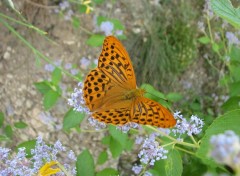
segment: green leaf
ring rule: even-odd
[[[211,5],[213,10],[216,14],[229,22],[229,23],[238,28],[240,28],[240,9],[238,8],[234,8],[232,5],[230,0],[211,0]]]
[[[112,168],[106,168],[102,170],[97,173],[96,176],[118,176],[119,175],[118,171]]]
[[[102,45],[105,38],[105,36],[96,34],[97,35],[92,35],[87,41],[87,43],[88,45],[96,47],[97,46],[101,46]]]
[[[122,152],[123,151],[123,147],[122,147],[121,143],[120,143],[112,137],[111,136],[109,147],[113,157],[114,158],[118,157]]]
[[[94,3],[99,4],[103,3],[105,0],[93,0]]]
[[[110,23],[111,21],[114,25],[114,30],[124,30],[124,27],[122,23],[117,19],[110,19]]]
[[[231,111],[236,109],[240,109],[240,96],[233,96],[235,97],[230,97],[222,106],[222,108],[224,112]]]
[[[79,28],[81,23],[80,24],[80,19],[76,17],[72,17],[72,24],[74,28],[78,29]]]
[[[78,8],[79,13],[86,13],[87,7],[86,5],[79,5],[79,10]]]
[[[4,121],[4,113],[2,112],[0,112],[0,129],[3,125]]]
[[[107,21],[108,21],[108,18],[107,18],[103,16],[98,16],[97,19],[97,25],[100,26],[102,22]]]
[[[95,170],[94,161],[92,156],[88,150],[87,149],[83,151],[77,158],[76,166],[77,172],[77,176],[94,176],[95,174],[94,175]]]
[[[213,43],[212,47],[213,51],[218,52],[220,47],[219,46],[217,43]]]
[[[153,100],[158,101],[159,99],[163,99],[165,98],[164,95],[165,94],[163,94],[158,91],[152,86],[149,84],[142,84],[141,87],[143,89],[147,92],[146,93],[144,96]]]
[[[231,111],[215,119],[215,121],[211,124],[205,132],[205,134],[201,141],[201,145],[196,154],[205,164],[209,166],[215,167],[219,166],[214,162],[214,160],[208,157],[209,151],[209,150],[211,147],[210,143],[210,139],[212,135],[216,135],[220,133],[224,133],[226,130],[230,130],[234,131],[237,135],[240,135],[239,120],[240,114],[240,110],[233,110],[235,111]]]
[[[211,42],[209,41],[211,41],[209,37],[205,36],[203,37],[198,38],[198,41],[203,44],[207,44]]]
[[[9,141],[9,138],[8,137],[4,135],[0,135],[0,141]]]
[[[66,130],[70,130],[68,129],[73,128],[77,126],[81,123],[85,116],[85,114],[75,111],[72,109],[71,109],[65,114],[63,122],[63,129]]]
[[[177,176],[181,176],[183,171],[182,160],[180,155],[178,151],[174,149],[170,149],[166,160],[161,159],[163,160],[156,161],[154,166],[153,169],[154,170],[161,174],[158,175],[161,176],[173,176],[171,175]]]
[[[45,110],[49,110],[50,108],[54,106],[60,96],[59,93],[53,90],[49,90],[44,96],[44,98],[43,102],[44,108]]]
[[[52,73],[52,83],[55,85],[59,85],[57,84],[61,81],[62,75],[61,70],[59,68],[55,68],[53,72]]]
[[[106,151],[102,151],[98,157],[97,164],[103,165],[101,164],[103,164],[107,161],[108,157],[108,155]]]
[[[36,88],[40,93],[45,94],[50,90],[51,90],[51,87],[49,82],[45,81],[41,82],[34,83],[34,84]]]
[[[235,81],[240,81],[240,75],[239,77],[240,73],[240,67],[239,69],[240,66],[236,64],[235,65],[231,64],[233,65],[230,65],[229,69],[230,69],[232,79]]]
[[[168,93],[166,97],[167,99],[168,100],[172,102],[176,102],[180,101],[183,97],[180,93],[169,93],[169,95]]]
[[[20,143],[17,147],[18,148],[24,148],[22,147],[26,148],[26,150],[27,158],[28,158],[32,157],[31,153],[31,149],[34,149],[36,145],[36,140],[34,139],[35,140],[31,140]]]
[[[121,131],[115,128],[117,127],[113,125],[109,125],[109,132],[112,137],[121,144],[122,147],[125,147],[128,139],[128,137],[126,133],[124,133]]]
[[[27,127],[28,125],[25,123],[21,121],[17,122],[15,122],[14,125],[14,127],[21,129],[23,129]]]
[[[111,136],[107,136],[103,137],[101,141],[103,143],[101,144],[109,145],[110,143]]]
[[[8,138],[12,139],[13,135],[13,131],[11,126],[10,125],[6,125],[5,129],[5,133]]]
[[[240,63],[240,48],[233,45],[231,48],[230,54],[229,55],[231,59],[230,58],[231,62],[232,62],[232,61]]]
[[[228,92],[230,92],[230,96],[235,96],[240,95],[240,81],[232,83],[228,86],[230,87],[230,91]]]

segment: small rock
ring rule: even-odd
[[[10,53],[7,51],[6,51],[3,56],[4,59],[7,60],[10,58]]]
[[[29,100],[26,101],[26,106],[27,108],[31,108],[32,106],[32,102]]]

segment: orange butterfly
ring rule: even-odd
[[[133,67],[129,55],[119,40],[113,36],[107,36],[104,41],[102,51],[98,61],[98,67],[90,71],[84,83],[83,94],[86,105],[92,113],[93,117],[101,122],[118,125],[122,125],[130,122],[134,122],[140,124],[157,126],[158,127],[166,128],[175,126],[176,121],[170,111],[158,103],[154,101],[144,97],[145,90],[137,88],[136,83],[136,79]]]

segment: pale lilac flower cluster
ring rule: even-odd
[[[103,21],[100,25],[100,31],[104,32],[105,36],[114,35],[118,36],[123,35],[123,31],[121,30],[114,30],[114,24],[112,22],[108,21]]]
[[[62,145],[60,141],[57,141],[52,147],[45,144],[41,137],[38,137],[37,139],[35,148],[31,150],[31,153],[32,157],[27,159],[27,155],[25,151],[25,148],[20,148],[18,149],[18,153],[16,155],[10,154],[10,149],[0,147],[0,160],[1,158],[0,167],[0,175],[13,176],[17,176],[36,175],[41,167],[47,162],[54,161],[58,161],[57,155],[63,152],[66,152],[66,148]],[[64,165],[66,170],[70,173],[74,175],[76,174],[76,169],[73,162],[71,164],[65,163]],[[76,161],[76,157],[73,151],[71,149],[68,153],[68,162],[72,161]],[[55,175],[60,176],[64,175],[64,173],[60,172]]]
[[[141,165],[136,165],[136,164],[132,167],[132,172],[133,170],[134,174],[138,174],[136,175],[140,174],[143,168],[143,166]]]
[[[154,134],[150,136],[148,137],[150,138],[146,138],[143,143],[141,147],[141,149],[138,155],[138,158],[139,156],[141,162],[145,164],[154,165],[155,161],[162,159],[166,159],[167,158],[166,154],[169,152],[163,148],[163,147],[159,145],[159,143],[155,140],[156,134]]]
[[[90,117],[88,118],[88,122],[89,122],[91,126],[95,127],[96,130],[100,130],[101,129],[106,128],[106,124],[103,122],[101,122],[97,120],[92,117]]]
[[[177,123],[174,129],[172,129],[172,131],[176,136],[176,134],[180,134],[181,135],[186,133],[189,137],[190,136],[194,134],[196,134],[195,135],[200,133],[201,132],[204,125],[204,123],[201,119],[196,116],[192,115],[189,121],[186,120],[180,112],[175,112],[174,115],[175,119],[177,119]]]
[[[91,62],[90,60],[85,57],[82,57],[80,61],[80,67],[83,69],[87,69]]]
[[[32,168],[31,167],[31,163],[28,159],[27,161],[26,155],[25,148],[20,148],[18,149],[18,153],[14,156],[10,157],[10,152],[11,150],[7,148],[1,148],[0,146],[0,161],[1,159],[0,166],[0,175],[7,176],[19,176],[32,175],[37,172]]]
[[[210,156],[217,162],[221,164],[227,165],[236,171],[236,170],[240,168],[240,139],[233,131],[229,130],[227,131],[224,132],[226,133],[215,135],[213,135],[210,140],[210,143],[212,147],[211,149]]]
[[[83,96],[83,83],[81,82],[78,83],[78,88],[75,88],[73,94],[72,92],[71,97],[72,98],[68,99],[68,104],[73,107],[74,107],[74,110],[79,112],[83,112],[87,114],[90,114],[89,109],[85,106],[85,102]]]
[[[214,14],[211,7],[211,3],[210,0],[205,0],[204,8],[203,13],[204,13],[211,19],[212,18]]]
[[[71,6],[69,2],[67,1],[69,0],[63,0],[63,1],[59,3],[59,7],[55,9],[54,10],[55,13],[59,13],[61,12],[65,14],[64,19],[68,21],[71,20],[72,17],[74,13],[72,9],[71,10]]]
[[[199,31],[204,32],[205,32],[205,27],[203,22],[202,21],[198,21],[197,25],[199,30]]]
[[[117,125],[116,129],[117,127],[117,129],[123,131],[121,132],[126,133],[132,128],[137,128],[140,126],[138,124],[133,122],[128,122],[130,123],[127,123],[123,125]]]
[[[133,170],[134,174],[139,175],[141,172],[143,168],[143,166],[141,165],[135,165],[132,167],[132,172]],[[152,174],[151,173],[147,171],[147,172],[144,173],[143,176],[152,176]]]
[[[232,32],[226,32],[226,37],[228,41],[228,45],[239,45],[240,43],[240,42],[236,35]]]
[[[59,61],[54,61],[54,65],[52,64],[46,64],[44,67],[45,70],[51,72],[53,72],[55,68],[55,66],[61,66],[62,62],[61,60],[57,60]]]

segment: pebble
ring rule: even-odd
[[[7,60],[10,58],[10,53],[7,51],[6,51],[3,56],[4,59]]]

